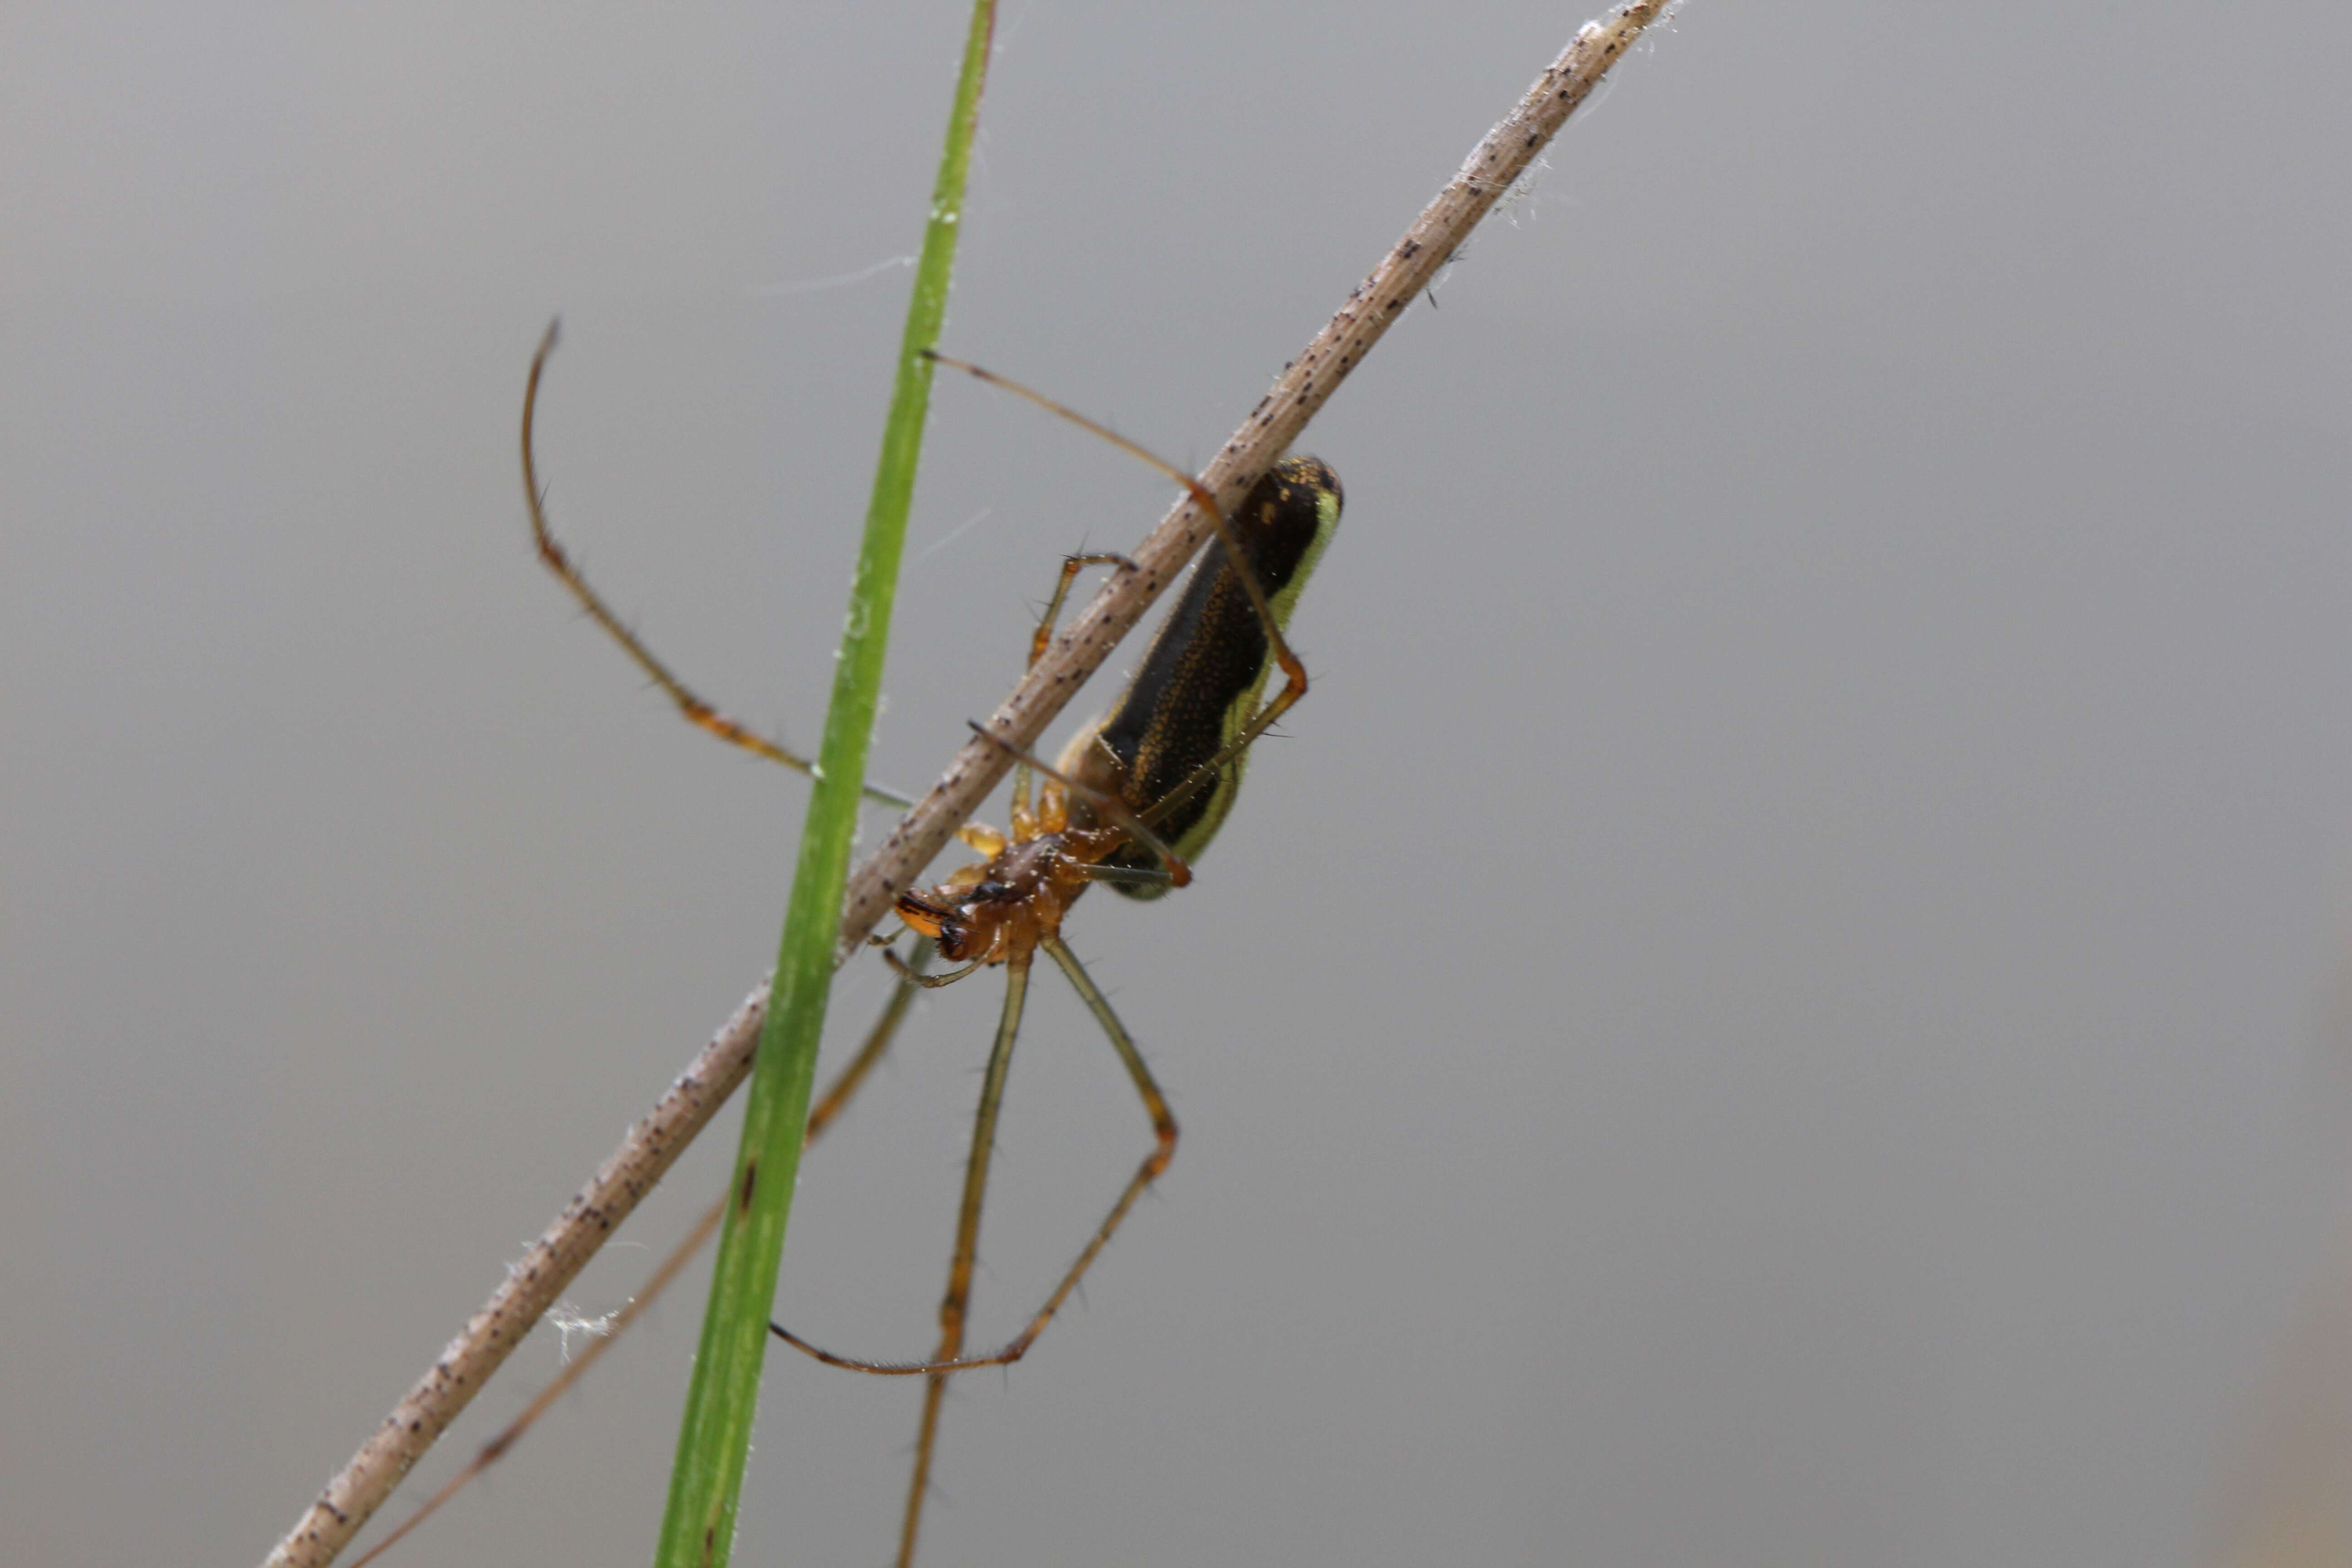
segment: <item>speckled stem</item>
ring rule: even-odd
[[[768,986],[763,981],[509,1276],[385,1421],[336,1476],[267,1560],[266,1568],[324,1568],[746,1076],[761,1027]],[[1496,201],[1528,169],[1569,116],[1672,0],[1636,0],[1584,26],[1504,121],[1492,129],[1393,247],[1279,378],[1199,478],[1223,506],[1235,504],[1295,439],[1344,379],[1457,251]],[[1179,504],[1130,555],[1142,570],[1116,574],[988,721],[992,733],[1029,748],[1207,540],[1213,525],[1188,501]],[[836,952],[846,958],[1009,768],[1006,752],[975,737],[849,881]]]
[[[317,1568],[331,1561],[659,1179],[747,1075],[768,999],[764,980],[602,1165],[536,1243],[532,1245],[405,1396],[336,1475],[266,1561],[270,1564]]]

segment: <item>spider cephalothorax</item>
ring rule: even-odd
[[[896,901],[896,911],[909,928],[936,941],[940,955],[950,963],[992,964],[1034,952],[1040,942],[1058,934],[1065,912],[1088,885],[1090,868],[1126,843],[1128,835],[1116,828],[1063,828],[1008,845],[986,862],[966,867],[935,888],[902,893]],[[1058,816],[1059,787],[1047,782],[1048,814]]]

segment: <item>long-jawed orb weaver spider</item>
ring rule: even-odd
[[[1278,461],[1220,529],[1136,673],[1109,712],[1079,731],[1054,768],[1024,756],[1015,768],[1009,840],[965,837],[991,858],[896,900],[899,918],[961,968],[929,976],[900,966],[902,977],[922,986],[948,985],[986,965],[1004,965],[1007,989],[977,1111],[949,1276],[940,1310],[942,1337],[929,1362],[891,1364],[824,1352],[778,1326],[778,1335],[824,1363],[873,1373],[926,1376],[925,1399],[901,1534],[900,1568],[911,1563],[929,1483],[946,1378],[952,1373],[1019,1361],[1068,1299],[1142,1193],[1171,1163],[1179,1131],[1165,1098],[1115,1011],[1059,934],[1067,910],[1093,881],[1104,881],[1132,898],[1154,898],[1190,880],[1188,861],[1212,839],[1231,810],[1252,742],[1306,691],[1306,678],[1282,631],[1310,573],[1335,532],[1343,501],[1337,476],[1317,458],[1297,455]],[[985,1355],[963,1353],[972,1270],[998,1114],[1034,956],[1041,950],[1062,970],[1117,1051],[1152,1123],[1154,1143],[1053,1292],[1013,1339]],[[1032,642],[1031,663],[1048,647],[1055,616],[1076,572],[1102,558],[1070,556]],[[1286,684],[1271,701],[1259,701],[1271,671],[1279,665]],[[1031,769],[1045,775],[1033,808]],[[1213,510],[1213,503],[1193,484],[1196,500]]]
[[[1217,529],[1144,659],[1109,711],[1080,731],[1052,766],[1016,750],[1009,834],[968,822],[956,837],[987,858],[896,900],[898,916],[919,938],[911,960],[877,942],[902,982],[863,1045],[810,1112],[812,1141],[835,1121],[890,1042],[915,988],[946,986],[985,967],[1003,966],[1007,988],[981,1092],[940,1320],[942,1335],[929,1361],[889,1363],[834,1354],[773,1325],[777,1336],[824,1363],[875,1374],[924,1376],[927,1387],[897,1561],[910,1568],[929,1481],[946,1379],[956,1372],[1020,1361],[1066,1302],[1143,1192],[1171,1163],[1178,1137],[1174,1117],[1129,1034],[1059,932],[1068,910],[1093,881],[1145,900],[1191,881],[1190,865],[1231,812],[1252,743],[1305,695],[1308,681],[1284,632],[1305,583],[1336,531],[1343,500],[1337,475],[1314,457],[1280,459],[1228,518],[1197,480],[1092,420],[976,365],[930,353],[934,362],[1007,389],[1117,445],[1186,488]],[[1153,1144],[1054,1290],[1013,1340],[987,1354],[965,1355],[963,1340],[995,1130],[1035,954],[1042,950],[1066,976],[1118,1054],[1151,1121]],[[689,721],[719,739],[805,773],[811,762],[721,712],[686,686],[616,615],[568,557],[547,518],[532,441],[538,391],[558,333],[552,325],[532,360],[522,412],[522,461],[533,541],[541,562]],[[364,1568],[507,1450],[570,1380],[568,1374],[487,1444],[466,1468],[353,1566]],[[1045,655],[1070,587],[1087,566],[1135,569],[1119,554],[1069,555],[1027,650],[1031,665]],[[716,1207],[662,1266],[628,1310],[633,1320],[715,1228]],[[906,797],[868,784],[869,799],[905,807]],[[933,951],[959,968],[933,975],[923,969]],[[1273,699],[1260,701],[1276,668],[1286,680]]]

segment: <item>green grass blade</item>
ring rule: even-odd
[[[973,133],[992,34],[994,0],[976,0],[918,268],[820,753],[821,773],[811,793],[765,1025],[752,1074],[733,1184],[681,1431],[656,1559],[657,1568],[717,1568],[730,1557],[789,1208],[799,1162],[869,739],[876,721],[889,624],[933,370],[921,353],[934,344],[943,319]]]

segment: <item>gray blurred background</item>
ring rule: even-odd
[[[2316,1382],[2277,1357],[2347,1204],[2334,996],[2352,910],[2352,725],[2347,725],[2347,107],[2342,7],[1935,7],[1694,0],[1555,145],[1549,176],[1401,324],[1311,432],[1350,505],[1296,631],[1318,679],[1186,895],[1081,905],[1071,933],[1163,1073],[1187,1131],[1179,1162],[1029,1364],[958,1385],[927,1535],[929,1563],[2189,1564],[2219,1551],[2289,1388]],[[772,950],[804,786],[682,727],[530,560],[513,441],[530,348],[562,310],[541,448],[558,523],[648,638],[727,706],[814,742],[846,579],[964,12],[936,1],[738,7],[15,5],[0,42],[0,1558],[13,1564],[256,1561],[761,970]],[[1010,0],[946,342],[1185,461],[1203,458],[1588,13],[1543,5],[1110,7]],[[1151,474],[1007,398],[942,380],[919,496],[876,773],[918,787],[1008,688],[1059,552],[1131,542],[1166,504]],[[929,1346],[966,1129],[998,986],[940,992],[802,1185],[781,1300],[791,1321],[844,1351],[909,1356]],[[649,1553],[699,1309],[698,1276],[495,1475],[404,1549],[403,1563],[631,1563]],[[1029,1310],[1148,1142],[1116,1062],[1050,973],[1015,1069],[979,1296],[982,1338]],[[917,1391],[774,1359],[737,1561],[887,1562]],[[714,1189],[735,1134],[731,1110],[572,1294],[609,1311]],[[402,1494],[419,1498],[559,1363],[542,1330]],[[863,1025],[884,978],[870,962],[844,975],[836,1037]],[[2348,1476],[2317,1438],[2286,1449],[2341,1504]]]

